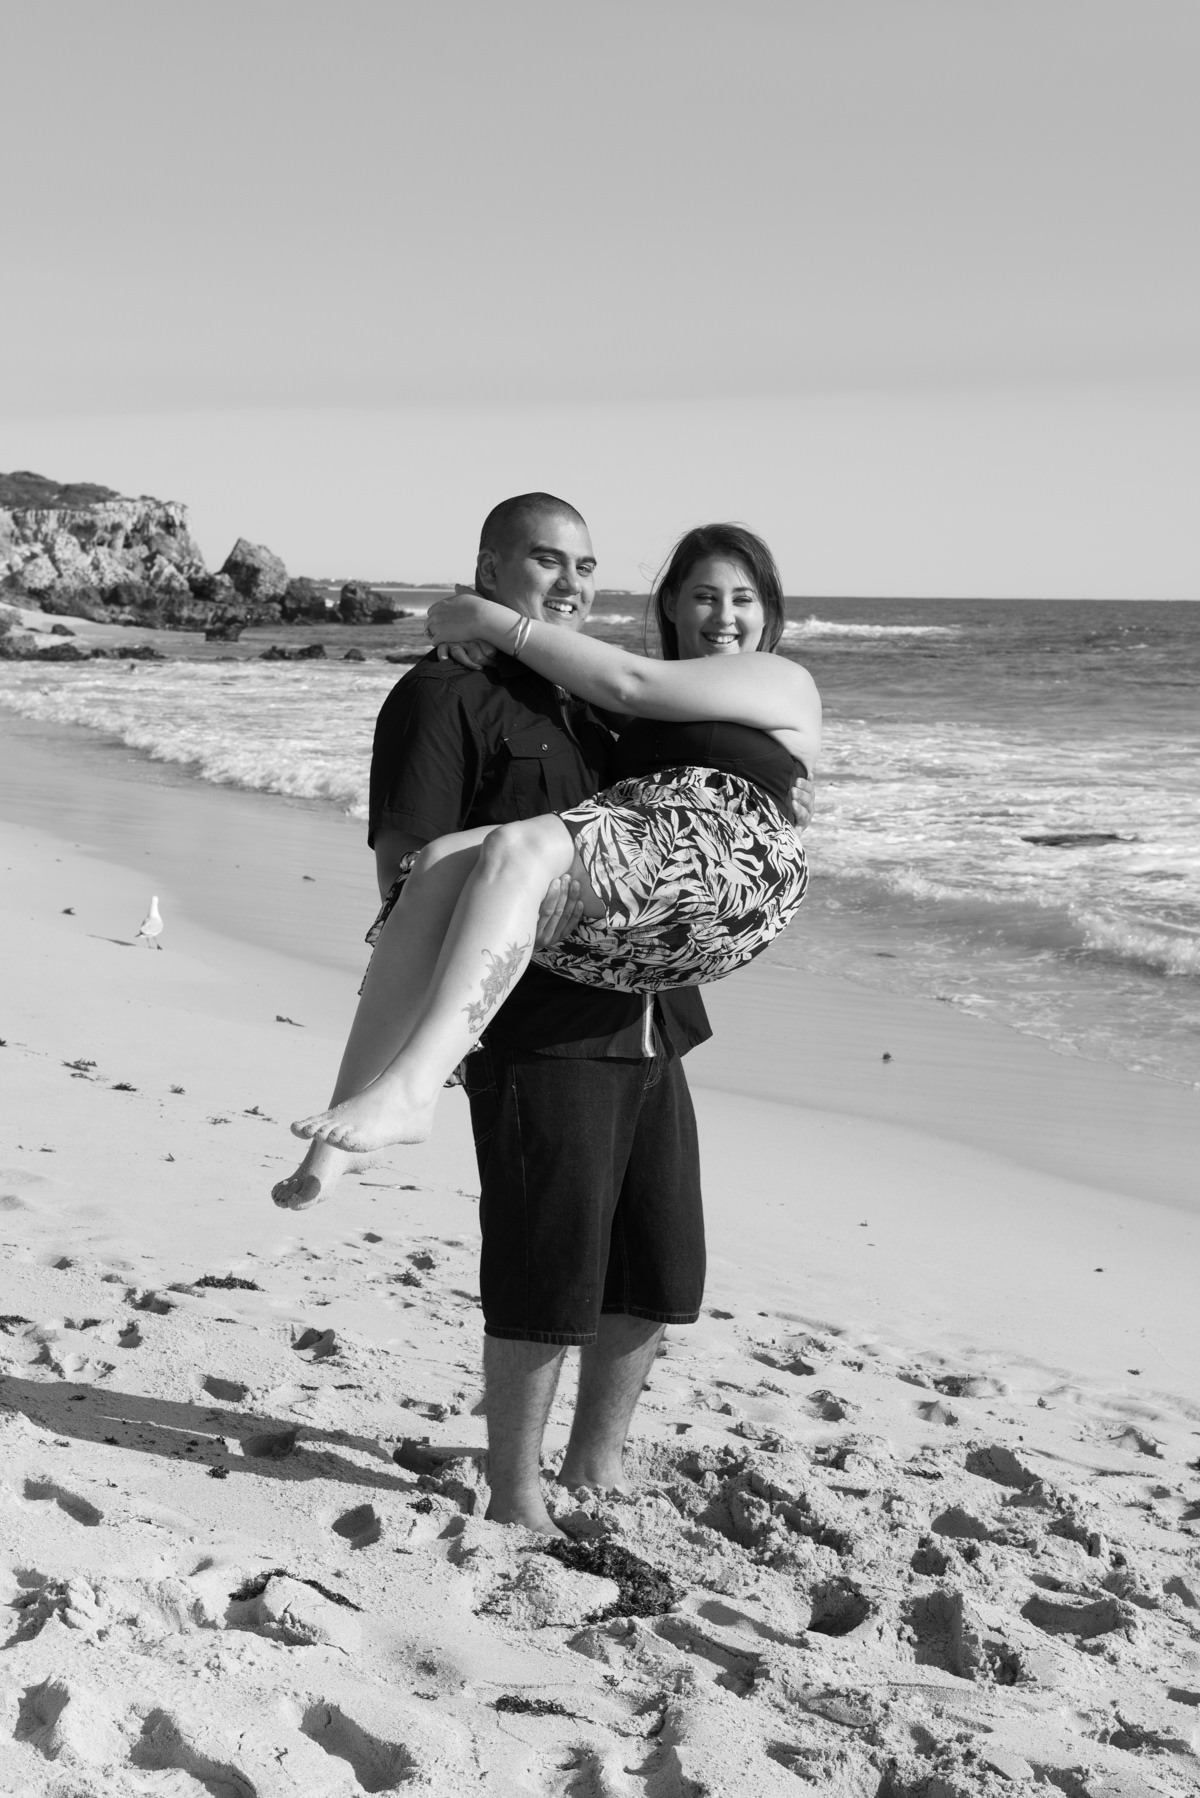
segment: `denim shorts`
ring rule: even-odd
[[[558,1057],[486,1044],[463,1064],[481,1179],[481,1293],[486,1335],[569,1346],[594,1342],[601,1313],[630,1315],[662,1324],[696,1322],[704,1292],[705,1250],[695,1117],[681,1063],[673,1054],[637,1060]]]

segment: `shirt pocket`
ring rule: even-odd
[[[575,753],[569,738],[561,730],[547,723],[524,727],[509,734],[503,739],[508,758],[508,779],[513,815],[518,818],[535,817],[564,808],[574,802],[569,794],[579,782]]]

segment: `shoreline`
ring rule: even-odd
[[[967,1015],[941,1002],[775,963],[769,954],[704,994],[715,1037],[688,1058],[691,1082],[741,1096],[917,1129],[1011,1158],[1021,1165],[1200,1214],[1200,1194],[1194,1178],[1194,1145],[1200,1130],[1200,1092],[1193,1086],[1052,1046],[1007,1024]],[[43,723],[0,708],[0,821],[41,824],[58,837],[134,869],[149,860],[170,901],[201,925],[242,941],[343,971],[357,985],[369,953],[363,940],[379,903],[365,825],[326,802],[212,783],[82,726]]]

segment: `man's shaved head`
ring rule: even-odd
[[[511,497],[501,502],[488,514],[481,529],[479,551],[492,551],[502,559],[513,550],[521,539],[529,534],[536,521],[550,518],[569,521],[587,533],[586,523],[579,511],[565,500],[544,492],[532,492]],[[476,589],[486,593],[486,587],[481,585],[481,572],[477,564]]]

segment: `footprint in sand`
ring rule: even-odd
[[[29,1502],[52,1502],[76,1522],[86,1527],[95,1527],[103,1523],[103,1512],[88,1500],[80,1495],[72,1492],[49,1476],[33,1476],[25,1479],[22,1496]]]
[[[240,1445],[242,1454],[248,1458],[280,1460],[291,1455],[297,1445],[298,1429],[293,1428],[277,1432],[265,1432],[242,1438]]]
[[[382,1534],[382,1522],[373,1505],[365,1503],[347,1511],[335,1519],[331,1527],[335,1534],[347,1541],[352,1550],[364,1549],[380,1541]]]
[[[126,1290],[125,1299],[134,1309],[158,1315],[166,1315],[176,1309],[176,1305],[153,1289],[140,1290],[132,1287]]]
[[[125,1760],[126,1742],[117,1722],[100,1697],[74,1679],[52,1677],[28,1688],[21,1698],[13,1739],[26,1743],[50,1761],[89,1765],[112,1764]]]
[[[359,1786],[364,1792],[388,1792],[401,1788],[418,1777],[420,1770],[417,1759],[405,1744],[375,1735],[334,1704],[318,1700],[306,1708],[298,1723],[301,1731],[327,1754],[347,1763]]]
[[[251,1389],[246,1383],[208,1374],[203,1380],[201,1389],[208,1395],[222,1403],[240,1404],[248,1398]]]
[[[1036,1477],[1009,1448],[999,1444],[983,1445],[969,1452],[964,1463],[968,1472],[1013,1490],[1027,1490],[1037,1483]]]
[[[1163,1455],[1162,1444],[1134,1425],[1130,1424],[1109,1439],[1114,1445],[1148,1457],[1161,1459]]]
[[[1021,1615],[1048,1634],[1070,1636],[1085,1640],[1117,1630],[1130,1630],[1135,1627],[1136,1615],[1131,1606],[1115,1598],[1073,1601],[1068,1598],[1052,1598],[1040,1593],[1030,1598],[1021,1610]]]
[[[115,1371],[116,1365],[81,1352],[74,1352],[57,1347],[48,1342],[43,1342],[32,1365],[48,1368],[62,1379],[76,1383],[94,1383],[102,1381]]]

